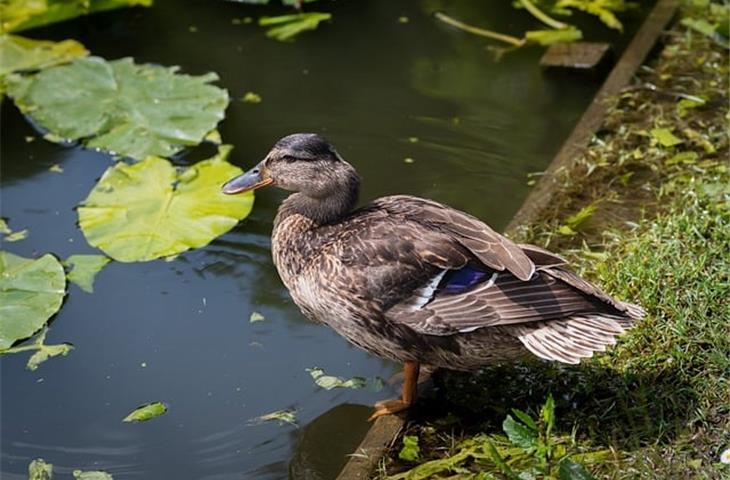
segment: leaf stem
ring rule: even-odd
[[[555,29],[564,29],[568,27],[568,24],[559,21],[552,18],[546,14],[536,7],[534,3],[530,0],[519,0],[526,10],[536,18],[545,24]]]
[[[436,12],[434,15],[436,19],[459,29],[475,35],[497,40],[519,47],[523,46],[525,44],[525,40],[512,36],[495,32],[477,27],[467,24],[448,16],[441,12]]]

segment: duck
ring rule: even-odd
[[[280,139],[258,165],[223,184],[222,193],[234,195],[272,185],[292,193],[279,205],[270,238],[273,263],[296,306],[312,321],[328,325],[351,343],[375,355],[404,364],[403,386],[400,398],[378,402],[370,419],[405,411],[415,403],[420,368],[471,371],[499,362],[516,361],[532,355],[544,360],[572,364],[603,351],[646,314],[639,305],[617,300],[572,271],[565,259],[539,246],[515,243],[474,216],[429,199],[406,195],[384,196],[356,209],[361,181],[355,167],[345,161],[330,142],[316,133],[295,133]]]

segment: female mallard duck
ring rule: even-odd
[[[349,341],[377,355],[406,363],[402,399],[380,402],[371,418],[404,410],[414,403],[419,364],[458,370],[475,369],[489,363],[518,358],[528,351],[540,358],[574,364],[615,342],[615,338],[645,314],[641,307],[616,300],[568,270],[564,259],[536,246],[515,244],[472,216],[430,200],[405,195],[387,196],[355,211],[360,181],[358,174],[325,139],[315,134],[294,134],[279,140],[263,161],[249,171],[222,186],[225,194],[234,194],[272,185],[294,192],[280,205],[272,233],[272,254],[277,270],[297,305],[309,319],[328,324]]]

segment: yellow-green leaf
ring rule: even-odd
[[[653,138],[661,145],[668,148],[675,146],[683,142],[682,140],[675,136],[670,129],[664,128],[655,128],[650,131]]]
[[[281,41],[286,41],[291,40],[303,32],[316,29],[322,21],[330,20],[333,16],[329,13],[315,12],[304,13],[278,16],[274,17],[261,17],[259,20],[259,26],[267,26],[272,27],[267,30],[266,35],[271,38]]]
[[[75,480],[113,480],[113,476],[108,473],[103,471],[88,471],[74,470],[73,473]]]
[[[28,480],[52,480],[53,476],[53,464],[47,463],[42,459],[35,459],[29,464],[28,471]]]
[[[123,419],[123,422],[141,422],[150,420],[159,416],[167,412],[168,408],[166,404],[158,401],[141,405],[129,414]]]
[[[73,40],[66,40],[58,42],[30,39],[14,35],[0,35],[0,77],[16,72],[38,70],[68,62],[76,58],[85,56],[89,53],[81,44]]]
[[[0,350],[9,348],[14,342],[27,338],[40,329],[53,314],[60,308],[65,292],[65,276],[61,264],[53,255],[47,254],[37,259],[30,259],[17,256],[8,252],[0,251]]]
[[[234,196],[222,194],[220,187],[225,181],[243,172],[225,160],[232,147],[223,145],[216,156],[179,171],[169,161],[154,156],[133,165],[119,163],[107,170],[78,210],[80,226],[89,243],[99,248],[112,259],[122,262],[146,261],[178,254],[192,248],[202,247],[232,228],[250,213],[254,196],[250,193]]]
[[[556,30],[545,30],[527,31],[525,34],[525,39],[529,42],[536,43],[544,46],[548,46],[557,43],[567,43],[576,41],[582,39],[582,33],[579,29],[571,27],[571,28]]]

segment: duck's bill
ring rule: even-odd
[[[260,188],[269,185],[274,181],[270,178],[265,178],[261,175],[260,171],[256,172],[252,170],[234,178],[225,183],[222,188],[222,192],[229,195],[242,193]]]

